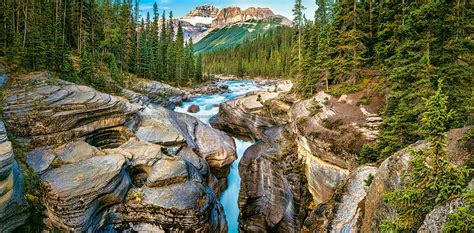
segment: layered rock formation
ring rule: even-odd
[[[127,163],[126,159],[122,156],[116,155],[109,155],[107,156],[96,156],[89,159],[66,165],[48,171],[40,177],[42,184],[46,189],[46,193],[42,198],[47,211],[47,224],[54,227],[69,231],[97,231],[101,226],[100,224],[106,219],[107,207],[122,201],[131,184],[129,175],[126,171]]]
[[[305,177],[298,171],[294,171],[291,163],[287,163],[287,161],[279,161],[283,155],[279,152],[283,147],[276,140],[283,140],[280,129],[276,128],[267,130],[268,137],[264,140],[258,142],[247,149],[239,165],[239,169],[242,181],[241,188],[239,195],[239,208],[242,212],[240,218],[241,223],[239,227],[242,232],[297,232],[301,225],[297,222],[300,212],[298,207],[300,203],[300,183]],[[299,162],[294,155],[285,155],[294,158],[293,162]],[[288,177],[292,177],[294,186],[288,181]]]
[[[0,232],[8,232],[12,231],[26,222],[29,215],[27,204],[24,198],[24,179],[23,174],[14,158],[12,144],[8,140],[4,123],[0,120]]]
[[[227,228],[225,217],[222,207],[213,191],[207,184],[209,172],[204,177],[192,163],[177,155],[165,155],[162,151],[163,147],[134,139],[118,148],[106,151],[123,155],[131,161],[132,186],[127,195],[124,202],[114,208],[110,217],[109,225],[118,230],[125,229],[137,230],[145,228],[151,231],[169,230],[182,231],[196,230],[216,232],[226,232]]]
[[[25,77],[15,86],[7,92],[4,106],[6,121],[13,129],[13,133],[32,150],[26,154],[26,163],[38,175],[42,192],[41,201],[45,208],[45,221],[47,228],[68,231],[131,230],[137,229],[187,231],[199,229],[203,231],[226,232],[227,226],[224,213],[217,196],[224,187],[229,165],[236,159],[234,139],[221,132],[207,126],[195,118],[154,105],[144,106],[143,101],[132,104],[124,99],[98,92],[90,88],[51,78],[48,73],[37,73]],[[21,214],[22,197],[21,190],[21,174],[8,149],[9,142],[0,148],[5,148],[4,159],[0,159],[0,188],[0,207],[5,209],[0,216],[0,225],[9,231],[22,224],[27,216]],[[178,95],[182,93],[159,83],[136,83],[133,91],[162,97]]]
[[[31,142],[31,144],[40,146],[67,142],[75,138],[83,137],[93,140],[98,144],[108,143],[100,141],[100,138],[115,138],[119,141],[126,137],[126,132],[119,128],[112,129],[123,125],[129,117],[139,109],[122,99],[98,92],[89,87],[76,85],[65,81],[52,79],[49,73],[38,73],[28,77],[26,82],[13,87],[9,90],[3,104],[3,108],[6,122],[12,129],[15,135]]]
[[[151,80],[135,78],[131,83],[128,89],[122,89],[122,93],[130,102],[135,103],[141,105],[145,105],[152,104],[157,105],[171,109],[175,108],[176,104],[180,102],[182,98],[185,94],[185,92],[179,89],[163,83]]]
[[[357,225],[364,210],[364,203],[366,196],[366,191],[368,187],[369,177],[375,175],[377,168],[369,166],[362,166],[353,171],[349,177],[337,188],[334,194],[329,201],[318,206],[316,210],[312,212],[305,222],[308,231],[313,232],[352,232],[359,228]]]
[[[348,176],[353,169],[359,165],[356,162],[358,152],[364,143],[369,143],[374,140],[373,135],[376,135],[381,126],[381,120],[374,112],[369,113],[364,106],[356,106],[357,100],[337,99],[323,92],[316,94],[313,98],[295,103],[289,113],[289,117],[291,121],[292,128],[297,137],[298,150],[300,155],[306,158],[305,163],[309,186],[310,191],[316,204],[323,203],[329,200],[335,190]],[[378,122],[372,120],[377,118]]]
[[[284,84],[279,87],[274,88],[265,91],[251,92],[246,95],[224,103],[219,106],[219,113],[210,120],[211,125],[216,128],[229,132],[237,136],[246,138],[261,139],[266,137],[262,134],[265,130],[272,127],[275,123],[273,118],[262,113],[265,101],[276,98],[282,91],[286,91],[290,89],[291,85]]]

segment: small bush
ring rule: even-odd
[[[367,187],[371,185],[372,182],[374,177],[373,174],[369,174],[367,178],[367,179],[364,180],[365,186],[367,186]]]

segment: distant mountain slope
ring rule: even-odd
[[[228,7],[221,9],[209,4],[206,4],[202,6],[198,6],[184,17],[180,19],[175,19],[175,28],[177,28],[178,22],[181,22],[186,40],[191,39],[195,42],[197,42],[206,36],[212,31],[217,29],[221,29],[230,25],[237,24],[242,24],[250,20],[260,20],[277,18],[281,20],[280,24],[287,25],[292,25],[292,21],[280,15],[275,14],[270,8],[250,7],[246,9],[242,9],[238,7]]]
[[[252,39],[259,35],[264,35],[274,30],[279,27],[286,26],[288,25],[283,18],[277,17],[272,17],[267,19],[261,20],[249,20],[243,23],[237,23],[213,30],[197,43],[194,45],[194,49],[195,53],[205,53],[223,49],[233,48],[240,44],[246,40]]]

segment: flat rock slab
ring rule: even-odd
[[[178,157],[165,157],[158,161],[152,166],[151,171],[147,180],[147,187],[159,187],[166,186],[177,183],[181,183],[186,182],[188,175],[187,166],[186,162]]]
[[[139,113],[141,120],[135,134],[139,139],[156,144],[168,146],[173,145],[182,144],[185,142],[184,138],[175,126],[173,122],[170,121],[170,111],[164,108],[157,107],[155,108],[146,108]]]

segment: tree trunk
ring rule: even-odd
[[[380,29],[380,20],[381,14],[383,7],[383,0],[381,0],[380,2],[379,0],[379,4],[378,9],[379,7],[378,11],[379,9],[377,20],[377,33],[379,33]]]
[[[80,15],[79,22],[79,27],[78,44],[78,49],[80,55],[82,52],[82,36],[83,12],[83,0],[81,0],[79,6]]]
[[[373,33],[372,24],[372,0],[369,0],[369,25],[370,35],[372,38]]]
[[[66,19],[66,14],[67,10],[68,0],[65,0],[64,3],[63,11],[64,11],[63,15],[62,34],[62,47],[64,50],[65,40],[65,33],[66,23],[65,25]]]
[[[404,15],[405,7],[405,0],[402,0],[402,25],[404,25],[404,17],[405,13]]]
[[[26,2],[24,13],[25,17],[24,22],[24,28],[23,43],[22,47],[25,48],[26,42],[27,27],[28,11],[28,0]]]

